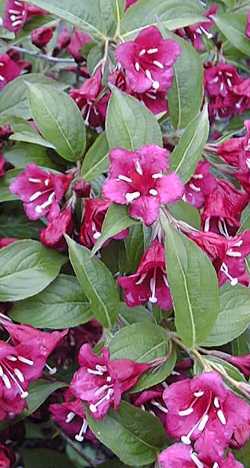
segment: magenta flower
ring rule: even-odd
[[[162,398],[164,387],[163,385],[158,385],[153,387],[138,394],[131,394],[131,400],[134,405],[140,408],[145,411],[149,411],[152,414],[154,414],[161,419],[163,425],[165,425],[165,418],[168,411]]]
[[[247,270],[245,259],[247,258],[250,253],[250,231],[245,231],[240,235],[233,238],[228,239],[227,248],[225,256],[221,265],[218,277],[220,285],[222,285],[229,280],[232,286],[233,286],[239,283],[248,287],[250,283],[250,276]]]
[[[250,167],[250,120],[246,120],[244,123],[246,130],[246,134],[242,137],[234,137],[227,140],[218,146],[217,153],[218,151],[219,156],[223,158],[227,163],[243,171],[249,171]],[[237,172],[235,175],[237,176]]]
[[[206,198],[215,188],[217,184],[216,178],[212,174],[210,171],[211,166],[208,161],[200,161],[197,165],[195,172],[188,183],[185,185],[185,189],[184,200],[189,203],[193,205],[197,208],[202,208],[204,204]]]
[[[205,199],[204,209],[202,215],[202,220],[205,232],[211,231],[222,234],[227,237],[231,235],[235,235],[240,225],[240,217],[243,210],[246,206],[248,202],[248,196],[245,192],[241,192],[235,188],[232,184],[226,181],[217,179],[217,185],[209,194]]]
[[[81,227],[80,234],[80,243],[84,245],[89,248],[92,248],[101,235],[102,225],[107,211],[111,204],[110,200],[105,200],[98,198],[94,199],[86,199],[84,207],[84,214]],[[119,240],[124,239],[128,234],[128,230],[124,230],[115,236],[114,235],[114,239]]]
[[[124,291],[125,300],[128,306],[132,307],[149,302],[153,304],[158,304],[163,310],[169,310],[172,305],[172,301],[169,287],[167,279],[164,248],[160,242],[156,240],[154,240],[148,250],[144,254],[141,260],[138,268],[135,274],[118,278],[118,283]]]
[[[229,443],[238,425],[249,421],[250,411],[249,405],[234,394],[225,386],[221,377],[216,372],[207,372],[191,379],[187,379],[173,384],[164,391],[163,398],[168,409],[168,413],[166,417],[166,428],[170,436],[180,439],[186,445],[191,445],[192,441],[199,441],[199,450],[206,445],[205,443],[210,433],[214,433],[219,440],[218,449],[218,455],[221,456],[221,452]],[[211,442],[207,448],[208,454],[211,449]]]
[[[129,84],[134,92],[143,93],[151,89],[166,91],[171,87],[173,76],[173,66],[181,52],[180,46],[172,40],[165,40],[158,29],[154,26],[150,26],[140,32],[134,41],[129,41],[119,45],[116,51],[116,59],[125,71]]]
[[[71,176],[66,176],[62,174],[55,174],[44,170],[32,163],[27,165],[25,170],[10,184],[10,191],[18,196],[24,203],[24,207],[27,217],[32,220],[36,220],[45,216],[52,220],[59,212],[59,203],[62,199],[68,187],[71,180]]]
[[[8,54],[3,54],[5,55],[0,55],[0,90],[4,88],[5,85],[9,82],[13,80],[20,75],[21,71],[21,68],[10,58]]]
[[[216,13],[218,9],[218,5],[212,4],[208,10],[204,12],[203,16],[205,17],[202,22],[185,27],[182,29],[178,29],[176,32],[178,35],[186,39],[186,38],[190,40],[195,48],[200,51],[204,51],[204,44],[202,40],[203,34],[206,38],[210,39],[214,36],[209,31],[211,30],[214,24],[213,19],[210,17]]]
[[[126,10],[128,8],[137,2],[139,0],[126,0],[125,7]]]
[[[34,29],[31,34],[31,40],[34,45],[39,48],[42,49],[49,43],[53,36],[54,29],[51,27],[39,27],[41,28]]]
[[[81,111],[86,124],[94,128],[100,127],[104,124],[109,96],[109,95],[104,93],[104,88],[102,84],[102,74],[99,68],[92,77],[86,80],[82,86],[78,89],[73,87],[70,91],[70,95],[76,103]]]
[[[12,450],[5,445],[4,444],[0,444],[0,467],[3,468],[11,468],[15,462],[16,458],[14,452],[12,452]]]
[[[79,399],[74,399],[69,389],[67,390],[64,395],[65,402],[57,404],[50,404],[49,409],[55,422],[61,427],[62,427],[63,431],[71,437],[74,437],[77,441],[81,442],[85,439],[95,440],[95,437],[91,431],[88,427],[87,421],[85,415],[82,401]]]
[[[81,62],[83,58],[82,56],[81,49],[83,49],[86,45],[87,44],[91,42],[91,38],[89,34],[86,33],[81,31],[75,30],[70,36],[70,41],[68,45],[67,46],[67,50],[77,62]]]
[[[48,223],[47,227],[43,229],[40,233],[40,240],[45,246],[57,249],[57,250],[62,251],[66,249],[66,243],[64,237],[65,232],[70,235],[73,230],[73,226],[72,211],[70,207],[63,210],[53,219]]]
[[[180,443],[175,443],[177,444],[172,445],[166,449],[159,455],[158,460],[159,464],[159,468],[244,468],[242,464],[235,460],[234,456],[230,453],[225,459],[221,458],[218,462],[209,461],[208,463],[204,463],[199,454],[194,450],[192,448]]]
[[[250,78],[247,78],[243,80],[242,79],[241,83],[236,84],[233,88],[233,91],[237,99],[236,107],[237,111],[238,115],[239,114],[247,110],[249,110],[250,106],[250,92],[249,88],[250,84]]]
[[[70,388],[74,396],[87,403],[90,411],[95,419],[101,419],[106,415],[110,407],[117,409],[121,400],[122,394],[135,385],[141,375],[150,368],[150,364],[140,364],[127,359],[110,360],[108,348],[103,348],[102,355],[98,356],[94,354],[89,344],[86,344],[81,347],[79,354],[79,359],[80,369],[76,371],[70,384]]]
[[[110,154],[110,165],[109,177],[103,187],[103,193],[106,198],[116,203],[129,206],[129,214],[133,217],[137,219],[143,220],[146,225],[150,225],[159,218],[160,204],[173,203],[182,198],[184,187],[178,176],[174,173],[167,175],[163,175],[169,168],[169,155],[168,151],[155,145],[146,145],[134,152],[119,148],[112,150]]]
[[[20,0],[7,0],[5,3],[4,15],[3,20],[3,26],[10,31],[15,33],[21,31],[27,19],[27,4]]]

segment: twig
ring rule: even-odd
[[[20,53],[26,54],[34,57],[39,59],[55,63],[64,64],[75,64],[75,60],[74,59],[66,58],[60,58],[46,55],[46,54],[41,53],[33,51],[30,50],[22,47],[17,46],[13,46],[10,48]]]

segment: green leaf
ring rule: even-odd
[[[64,468],[75,468],[75,466],[71,463],[66,455],[55,450],[44,448],[27,448],[21,450],[21,454],[24,462],[25,467],[30,468],[59,468],[57,467]]]
[[[126,263],[126,272],[134,272],[137,268],[141,258],[143,256],[145,248],[145,233],[143,224],[139,223],[130,227],[129,232],[129,236],[125,239],[124,244],[125,242],[126,258],[127,262]]]
[[[131,150],[135,150],[144,145],[149,144],[154,144],[162,146],[162,139],[161,130],[156,118],[145,106],[145,105],[134,98],[122,92],[116,88],[112,86],[112,95],[109,102],[106,123],[106,135],[110,148],[122,147]]]
[[[72,266],[83,291],[90,303],[90,308],[97,320],[101,322],[104,327],[109,328],[114,324],[119,311],[119,302],[120,304],[118,289],[111,273],[107,267],[99,260],[95,257],[91,257],[91,252],[86,248],[79,245],[67,236],[66,237],[69,249],[69,255]]]
[[[138,221],[132,218],[128,214],[128,207],[119,205],[112,204],[109,208],[106,214],[103,222],[101,235],[97,241],[92,251],[93,256],[103,245],[107,240],[113,237],[129,227],[139,223]]]
[[[128,9],[121,22],[121,32],[123,38],[132,37],[146,26],[162,24],[169,29],[172,30],[197,23],[203,20],[202,16],[203,12],[202,8],[196,0],[186,0],[183,4],[178,0],[139,0],[136,4]]]
[[[4,154],[5,159],[15,166],[16,168],[21,169],[25,168],[27,164],[33,162],[38,165],[44,167],[54,169],[57,167],[55,165],[48,156],[46,148],[44,148],[35,144],[22,143],[18,143],[13,146],[7,149],[5,149]]]
[[[246,378],[244,376],[236,367],[224,360],[214,356],[209,356],[209,355],[205,358],[208,363],[211,363],[219,369],[220,369],[228,374],[229,376],[230,377],[236,381],[241,382],[246,382]]]
[[[171,169],[177,173],[184,183],[188,181],[194,172],[198,161],[201,157],[203,149],[207,141],[209,133],[209,123],[207,105],[205,105],[203,111],[192,121],[187,126],[178,144],[171,155]]]
[[[241,225],[238,231],[238,235],[239,234],[245,231],[250,229],[250,205],[248,204],[246,208],[243,211],[241,217]]]
[[[124,325],[131,325],[135,323],[141,322],[148,321],[152,322],[152,316],[148,310],[145,307],[141,306],[137,306],[132,308],[127,306],[123,301],[120,305],[119,314],[119,322],[121,322],[123,326]]]
[[[123,401],[117,411],[111,410],[104,419],[97,421],[88,415],[88,423],[91,429],[99,440],[117,455],[121,461],[134,467],[144,465],[155,461],[158,453],[163,447],[166,441],[165,432],[158,418]]]
[[[89,149],[84,158],[82,165],[81,173],[83,178],[87,181],[91,181],[95,179],[101,175],[108,170],[108,154],[109,148],[105,133],[106,132],[102,132],[97,138],[94,143]]]
[[[34,382],[32,382],[29,388],[29,394],[26,401],[27,401],[28,408],[24,412],[27,416],[33,413],[46,401],[49,396],[57,390],[66,386],[65,382],[49,382],[46,380],[41,379]]]
[[[5,302],[22,300],[37,294],[44,289],[55,279],[66,259],[59,253],[51,249],[47,249],[38,242],[33,240],[20,240],[0,250],[0,301]]]
[[[86,141],[85,127],[81,113],[74,101],[65,93],[46,85],[39,85],[29,84],[29,100],[33,117],[43,137],[53,145],[58,153],[65,159],[70,161],[74,161],[80,158],[84,152]]]
[[[113,29],[114,21],[115,21],[114,14],[113,0],[93,0],[89,1],[75,0],[24,0],[28,3],[35,5],[64,20],[74,25],[76,28],[89,33],[97,40],[105,39],[107,34]]]
[[[169,341],[165,330],[149,321],[144,321],[127,326],[123,328],[114,336],[109,345],[112,360],[113,359],[130,359],[139,362],[150,362],[155,360],[155,359],[167,356],[169,351]],[[153,386],[162,381],[170,374],[175,364],[176,356],[170,353],[169,361],[147,373],[142,376],[133,391],[139,391]]]
[[[12,116],[16,117],[20,117],[24,119],[31,119],[32,117],[30,109],[28,102],[27,91],[27,83],[35,83],[36,85],[45,84],[56,87],[58,89],[63,89],[65,85],[54,80],[48,78],[41,74],[26,74],[17,78],[9,83],[5,87],[1,92],[0,101],[0,119],[5,117],[6,118]]]
[[[85,323],[92,319],[93,315],[90,310],[89,304],[86,299],[76,278],[68,275],[59,275],[54,282],[49,285],[45,290],[29,299],[16,303],[10,312],[11,317],[16,321],[23,323],[29,324],[37,328],[64,329],[68,327],[74,327]]]
[[[20,239],[25,239],[30,238],[38,240],[40,231],[44,226],[41,222],[37,222],[31,221],[27,218],[23,212],[19,212],[18,207],[14,207],[13,211],[8,208],[6,211],[0,214],[0,238],[8,237],[12,237]]]
[[[174,77],[173,84],[168,93],[169,112],[171,121],[174,127],[177,129],[185,128],[198,114],[202,105],[203,93],[203,67],[201,59],[199,55],[193,47],[186,41],[180,38],[175,34],[165,31],[165,36],[166,38],[175,40],[181,47],[181,53],[173,67],[174,69]]]
[[[193,206],[192,205],[181,200],[177,203],[171,205],[171,204],[168,205],[168,209],[174,218],[179,221],[183,221],[188,224],[196,228],[196,229],[200,229],[201,224],[201,220],[199,211]]]
[[[246,35],[246,29],[247,19],[245,14],[219,13],[213,17],[216,24],[219,29],[232,45],[237,49],[249,57],[250,53],[250,42]]]
[[[239,285],[232,287],[231,285],[227,285],[220,290],[220,312],[209,336],[204,340],[203,345],[206,346],[211,347],[223,345],[233,340],[242,334],[250,324],[250,290],[247,288]]]
[[[10,184],[13,182],[16,177],[20,172],[20,170],[18,169],[14,169],[7,171],[5,175],[4,176],[0,178],[0,202],[5,202],[10,201],[17,200],[17,196],[11,193],[9,189]]]
[[[201,343],[209,334],[216,320],[219,310],[219,298],[217,278],[216,273],[210,261],[207,256],[196,244],[180,233],[163,219],[163,225],[166,235],[166,259],[168,279],[169,282],[175,310],[175,322],[178,333],[186,346],[193,347]]]
[[[53,145],[47,141],[34,129],[28,123],[22,119],[18,120],[18,122],[13,122],[12,127],[15,133],[14,133],[10,136],[10,140],[22,142],[31,143],[45,147],[53,149],[55,149],[54,145]]]

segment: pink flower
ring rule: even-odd
[[[210,173],[211,166],[209,162],[205,161],[200,161],[197,165],[195,172],[188,183],[185,185],[185,189],[184,200],[198,208],[204,207],[203,206],[206,198],[215,188],[217,184],[216,178]]]
[[[119,45],[116,51],[116,58],[120,65],[124,68],[129,84],[134,92],[143,93],[151,89],[166,91],[171,87],[173,75],[173,66],[181,52],[179,45],[175,42],[171,40],[165,40],[158,29],[154,26],[150,26],[140,32],[134,41],[129,41]]]
[[[96,199],[87,199],[84,204],[84,214],[81,226],[80,235],[80,243],[84,245],[89,248],[92,248],[101,235],[102,227],[104,219],[111,202],[108,200],[98,198]],[[114,239],[119,240],[124,239],[128,235],[128,231],[125,230],[115,236]]]
[[[3,468],[11,468],[15,462],[16,458],[14,452],[11,451],[6,445],[0,444],[0,467]]]
[[[15,33],[21,31],[27,19],[27,6],[23,1],[19,0],[7,0],[5,3],[4,15],[3,20],[3,26],[10,31]]]
[[[224,236],[211,232],[193,231],[188,232],[188,235],[199,247],[205,251],[210,258],[217,272],[218,273],[225,257],[228,246],[227,240]]]
[[[70,37],[70,41],[67,47],[67,49],[68,53],[72,55],[72,56],[77,62],[81,61],[83,57],[82,56],[81,49],[83,49],[85,45],[92,41],[90,35],[84,32],[75,30],[71,36]]]
[[[204,45],[202,39],[203,35],[209,39],[214,36],[209,32],[213,26],[214,23],[211,17],[213,15],[217,12],[218,8],[217,4],[212,4],[208,10],[204,12],[203,16],[205,16],[204,21],[199,23],[188,26],[177,30],[176,33],[182,37],[187,38],[191,41],[193,45],[197,50],[202,51],[204,50]]]
[[[237,461],[230,452],[226,459],[220,459],[219,464],[215,460],[215,463],[211,462],[207,463],[203,463],[202,459],[200,458],[200,454],[197,454],[195,450],[180,443],[175,443],[177,444],[172,445],[166,449],[159,455],[158,460],[159,464],[159,468],[243,468],[243,465]]]
[[[65,250],[66,244],[64,238],[64,234],[66,233],[70,235],[73,230],[73,226],[72,211],[69,206],[62,211],[54,218],[48,223],[47,227],[40,232],[40,239],[43,244],[48,247],[54,248],[58,250]]]
[[[11,244],[17,241],[17,239],[15,238],[0,238],[0,249],[6,247]]]
[[[250,37],[250,11],[247,16],[247,22],[246,31],[246,35],[249,39]]]
[[[128,306],[132,307],[149,302],[153,304],[158,304],[163,310],[169,310],[172,305],[172,301],[168,284],[166,270],[164,248],[160,242],[156,240],[154,240],[148,250],[144,254],[137,270],[133,275],[121,277],[118,278],[118,283],[124,292],[125,300]]]
[[[239,283],[249,287],[250,281],[250,276],[247,270],[246,264],[245,260],[250,253],[250,231],[245,231],[240,235],[233,238],[228,239],[227,248],[225,256],[219,272],[219,279],[220,285],[222,285],[229,280],[233,286]]]
[[[148,411],[152,414],[154,414],[161,419],[164,426],[165,424],[165,418],[168,411],[165,405],[162,397],[164,386],[162,385],[158,385],[153,387],[138,394],[132,394],[131,397],[132,402],[135,406],[140,407],[143,411]]]
[[[202,215],[202,220],[205,232],[211,231],[219,233],[227,237],[236,233],[240,225],[240,217],[243,210],[246,206],[248,202],[248,195],[244,192],[239,191],[230,183],[226,181],[217,179],[217,187],[213,189],[206,198]]]
[[[45,216],[52,220],[59,212],[59,203],[62,199],[67,189],[71,179],[71,176],[67,176],[62,174],[56,174],[43,170],[33,163],[27,165],[25,170],[10,184],[10,191],[18,196],[24,203],[24,207],[27,217],[32,220],[36,220]]]
[[[222,456],[223,450],[229,443],[237,427],[244,422],[249,420],[250,412],[250,406],[226,388],[221,377],[216,372],[207,372],[191,379],[187,379],[173,384],[164,391],[163,398],[168,409],[168,413],[166,417],[166,428],[170,436],[180,439],[186,445],[191,445],[192,441],[200,442],[194,447],[205,450],[205,445],[208,453],[216,448],[211,446],[211,444],[206,444],[206,440],[210,438],[212,432],[219,441],[218,446],[218,456]]]
[[[42,49],[49,43],[53,36],[54,29],[51,27],[43,27],[35,29],[34,29],[31,34],[31,39],[33,44],[37,47],[41,49]]]
[[[219,118],[229,117],[238,112],[237,108],[237,104],[239,100],[238,96],[236,96],[234,89],[235,85],[239,85],[241,82],[241,78],[234,66],[223,63],[219,63],[217,66],[211,65],[205,69],[205,87],[209,100],[209,113],[212,120]]]
[[[88,427],[87,421],[85,415],[82,401],[73,397],[70,390],[67,390],[64,395],[65,400],[63,403],[59,403],[51,404],[49,408],[53,418],[58,425],[62,427],[63,431],[70,436],[75,438],[77,441],[82,442],[84,438],[92,440],[96,438],[94,436]]]
[[[92,127],[99,127],[104,124],[107,107],[109,96],[104,93],[104,88],[102,84],[102,76],[101,71],[99,68],[92,77],[86,80],[82,86],[78,89],[73,87],[70,91],[70,95],[74,100],[78,106],[82,113],[86,124]]]
[[[234,137],[227,140],[223,143],[218,146],[217,152],[221,158],[234,167],[238,168],[242,172],[249,172],[250,168],[250,120],[246,120],[244,123],[246,130],[246,134],[242,137]],[[238,170],[235,175],[237,178]]]
[[[249,88],[250,84],[250,78],[248,78],[243,80],[242,79],[241,83],[236,84],[233,88],[233,91],[236,97],[237,101],[236,105],[237,113],[241,113],[249,109],[250,107],[250,92]]]
[[[19,76],[21,72],[21,68],[6,54],[2,55],[0,55],[0,90],[4,88],[5,85],[9,82],[13,80],[18,76]]]
[[[131,6],[137,2],[139,0],[126,0],[125,9],[129,8]]]
[[[103,348],[101,357],[93,353],[89,344],[84,344],[80,350],[79,357],[80,369],[76,371],[70,384],[70,388],[75,397],[80,399],[88,404],[89,409],[95,419],[101,419],[106,415],[110,407],[117,409],[121,400],[122,394],[135,385],[141,375],[150,368],[150,364],[140,364],[127,359],[110,360],[109,356],[109,352],[107,348]]]
[[[134,152],[119,148],[112,150],[110,154],[110,165],[109,177],[103,187],[103,193],[106,198],[116,203],[129,206],[129,214],[133,217],[137,219],[143,220],[146,225],[150,225],[159,218],[160,204],[173,203],[182,197],[184,191],[184,187],[178,176],[174,173],[167,175],[163,173],[169,169],[169,155],[168,151],[155,145],[146,145]]]

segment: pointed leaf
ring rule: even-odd
[[[216,24],[219,29],[232,45],[237,49],[248,56],[250,55],[250,41],[246,34],[246,30],[247,18],[245,14],[238,14],[229,12],[231,13],[220,13],[215,16],[214,20]],[[250,10],[250,4],[249,7]]]

